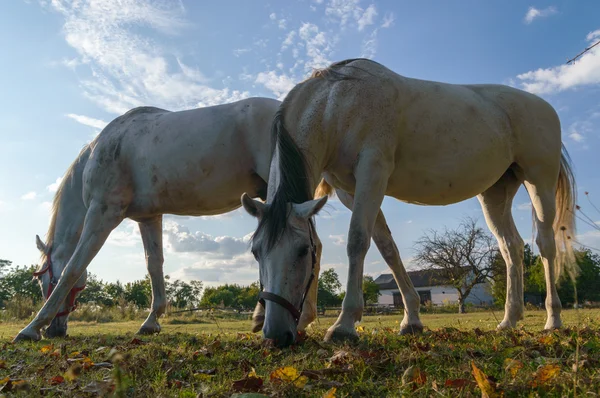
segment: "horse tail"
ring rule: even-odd
[[[579,269],[573,248],[572,242],[576,232],[575,225],[575,216],[577,195],[575,178],[572,169],[572,163],[568,153],[563,143],[562,149],[559,174],[555,197],[556,213],[553,225],[557,250],[557,258],[555,262],[555,271],[556,283],[565,270],[574,284],[579,273]]]
[[[328,184],[324,178],[323,178],[317,187],[314,194],[314,198],[317,199],[326,196],[331,197],[334,195],[335,191],[333,187],[329,184]]]

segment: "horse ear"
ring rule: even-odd
[[[261,218],[264,213],[266,205],[258,201],[251,198],[247,193],[243,193],[241,200],[242,205],[247,212],[251,215],[257,218]]]
[[[293,208],[296,214],[301,217],[306,218],[310,218],[318,213],[323,207],[327,203],[328,196],[323,196],[322,198],[308,201],[301,204],[293,204]]]
[[[47,248],[38,235],[36,235],[36,243],[37,247],[42,253],[47,254]]]

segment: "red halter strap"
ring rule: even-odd
[[[52,266],[52,262],[50,253],[47,253],[47,259],[46,266],[41,270],[33,273],[34,277],[39,277],[47,272],[49,273],[49,285],[46,297],[49,298],[53,291],[56,284],[53,273]],[[63,311],[56,314],[55,317],[59,317],[67,315],[74,311],[77,307],[77,304],[75,302],[77,293],[85,289],[86,285],[79,287],[73,287],[70,291],[67,298],[67,309]]]

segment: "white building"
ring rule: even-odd
[[[408,272],[410,278],[421,299],[421,303],[424,304],[429,301],[434,305],[441,305],[454,303],[458,303],[458,293],[456,289],[449,284],[444,283],[444,280],[440,273],[433,270],[420,270]],[[398,307],[402,307],[402,299],[396,282],[392,274],[382,274],[374,281],[379,285],[380,293],[378,304],[383,305],[392,305]],[[476,305],[489,305],[493,303],[493,298],[491,292],[491,284],[487,282],[475,285],[464,302]]]

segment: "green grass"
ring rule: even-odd
[[[398,316],[365,317],[359,328],[360,340],[357,344],[327,344],[322,341],[326,329],[336,318],[322,317],[310,327],[306,341],[291,348],[280,350],[266,345],[259,335],[247,333],[251,322],[225,320],[184,323],[178,318],[162,319],[163,332],[158,336],[133,338],[141,322],[95,323],[71,322],[68,338],[11,344],[10,340],[27,322],[0,325],[0,396],[97,396],[108,391],[120,396],[205,396],[227,397],[237,394],[235,380],[262,381],[260,393],[269,396],[320,396],[334,388],[336,397],[357,396],[482,396],[473,374],[472,363],[486,375],[494,390],[508,396],[575,396],[600,394],[600,310],[563,311],[564,330],[549,333],[541,331],[545,322],[545,311],[529,311],[517,331],[496,333],[495,326],[503,313],[488,313],[421,315],[427,330],[420,336],[398,336]],[[273,371],[288,366],[308,376],[293,383],[270,378]],[[514,377],[506,367],[510,362],[516,370]],[[247,378],[253,368],[258,379]],[[7,376],[11,379],[10,392],[5,385]],[[575,363],[580,365],[577,372],[572,371]],[[105,362],[102,366],[91,365]]]

